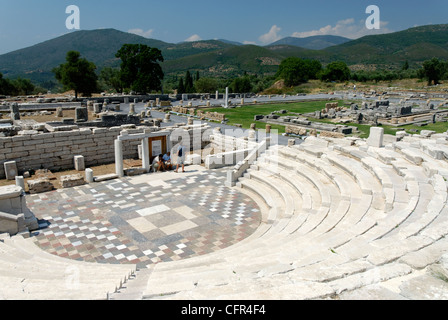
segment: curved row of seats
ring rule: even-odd
[[[11,237],[3,235],[0,244],[0,300],[7,300],[85,300],[106,300],[109,295],[117,291],[136,271],[136,265],[114,265],[90,263],[65,259],[48,253],[42,250],[31,241],[20,236]]]
[[[370,147],[362,140],[308,138],[302,145],[290,147],[272,146],[237,183],[237,188],[255,199],[262,209],[262,224],[253,235],[233,246],[217,252],[190,259],[155,265],[143,297],[149,299],[208,299],[212,297],[218,299],[305,299],[322,298],[408,275],[438,260],[446,243],[445,236],[448,232],[447,179],[448,165],[442,151],[436,154],[434,145],[421,138],[407,137],[407,141],[394,143],[382,148]],[[443,151],[447,146],[448,137],[438,136],[437,144]],[[409,154],[407,147],[413,148]]]

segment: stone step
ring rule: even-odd
[[[0,291],[0,296],[9,300],[72,300],[106,300],[109,293],[116,289],[112,286],[102,286],[96,283],[80,283],[73,279],[69,279],[69,281],[39,279],[30,279],[22,277],[17,277],[7,276],[9,277],[0,276],[0,280],[2,284]]]
[[[236,184],[242,188],[246,188],[255,193],[259,194],[261,198],[263,198],[268,206],[270,207],[268,216],[264,218],[263,222],[273,224],[282,213],[284,210],[285,204],[280,201],[284,201],[278,195],[276,199],[272,196],[275,194],[275,190],[266,186],[260,182],[249,179],[240,179],[240,181]]]
[[[284,204],[284,209],[283,213],[279,217],[281,218],[286,217],[288,218],[294,215],[296,210],[295,205],[294,197],[295,195],[291,189],[286,188],[282,185],[280,180],[277,176],[272,174],[265,171],[250,171],[251,177],[252,179],[256,179],[266,184],[271,186],[280,196],[283,200]]]
[[[446,253],[446,249],[448,246],[448,238],[441,238],[440,240],[436,241],[429,245],[418,250],[410,252],[402,256],[399,260],[399,262],[406,264],[410,266],[414,269],[420,270],[425,268],[430,265],[438,262],[441,256]]]
[[[377,192],[381,192],[381,186],[378,182],[375,176],[365,169],[359,161],[341,155],[334,152],[329,151],[325,153],[325,158],[332,164],[344,170],[354,178],[357,182],[363,193],[370,195]]]
[[[333,186],[333,182],[329,180],[324,176],[314,170],[310,169],[305,165],[298,162],[289,160],[280,156],[278,165],[282,166],[296,174],[302,175],[304,177],[318,190],[321,196],[321,206],[329,207],[332,202],[331,195],[337,192],[329,192]]]
[[[15,284],[22,286],[24,284],[17,284],[13,278],[21,278],[26,280],[26,293],[36,297],[47,298],[45,290],[41,290],[46,284],[47,288],[57,288],[60,292],[58,297],[64,297],[71,300],[70,291],[73,291],[73,297],[80,296],[91,297],[95,299],[107,299],[107,293],[115,291],[121,284],[125,282],[136,267],[121,265],[103,265],[70,260],[58,257],[43,251],[34,244],[31,239],[25,239],[19,236],[15,236],[0,243],[0,252],[2,252],[0,259],[0,269],[2,274],[8,274],[12,280],[9,284],[9,288],[13,291],[15,290],[10,288]],[[66,283],[73,284],[75,288],[71,285],[67,287]],[[89,290],[92,286],[96,290]],[[53,291],[53,300],[55,296]]]

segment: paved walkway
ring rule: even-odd
[[[27,205],[39,220],[40,230],[34,234],[38,246],[51,253],[59,256],[82,261],[102,263],[129,263],[136,264],[141,268],[154,263],[177,260],[205,254],[233,245],[252,234],[260,224],[260,211],[255,202],[246,196],[233,189],[224,186],[226,169],[208,171],[200,166],[189,166],[186,173],[155,173],[134,177],[130,177],[35,195],[27,195]]]

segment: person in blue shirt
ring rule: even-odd
[[[162,158],[164,165],[167,170],[171,170],[172,169],[171,158],[170,153],[166,153],[168,154],[164,154]]]

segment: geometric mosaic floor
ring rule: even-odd
[[[27,195],[27,205],[39,221],[40,229],[34,233],[36,244],[47,252],[66,258],[90,262],[105,263],[132,263],[142,268],[154,263],[177,260],[205,254],[222,249],[237,243],[250,235],[259,227],[261,219],[259,208],[254,201],[243,194],[224,186],[227,169],[208,171],[199,166],[189,166],[186,174],[160,173],[119,179],[34,195]]]

